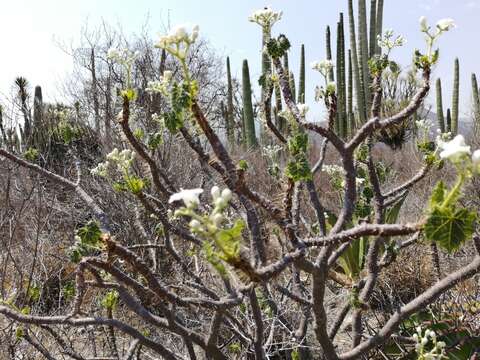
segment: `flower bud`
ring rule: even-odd
[[[216,213],[216,214],[212,216],[212,220],[218,228],[221,224],[224,220],[224,216],[222,214],[218,213]]]
[[[221,192],[219,187],[217,186],[213,186],[211,189],[211,193],[213,200],[215,200],[221,196]]]
[[[227,188],[222,191],[221,196],[225,201],[226,202],[228,203],[231,199],[232,197],[232,193],[230,189]]]
[[[199,231],[201,228],[201,223],[197,220],[194,219],[190,221],[189,225],[193,233],[194,232]]]
[[[217,198],[214,202],[215,207],[222,209],[226,207],[227,203],[227,201],[225,201],[223,197],[218,197],[220,198]]]

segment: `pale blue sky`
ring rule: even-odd
[[[52,39],[56,38],[64,40],[78,39],[81,27],[87,17],[92,25],[98,24],[102,18],[111,23],[121,23],[126,33],[137,31],[144,22],[148,13],[153,34],[160,32],[166,22],[169,9],[172,24],[188,22],[199,24],[202,33],[221,54],[230,55],[235,72],[239,75],[239,67],[243,59],[247,58],[251,65],[252,77],[258,78],[260,51],[260,33],[258,25],[248,22],[247,17],[255,9],[270,5],[276,10],[284,10],[284,18],[274,28],[274,33],[286,33],[293,45],[291,57],[292,68],[298,74],[298,59],[300,43],[305,43],[307,63],[325,57],[324,31],[327,23],[334,29],[340,10],[345,12],[347,0],[236,0],[90,0],[4,0],[0,17],[0,32],[2,36],[2,54],[0,72],[0,101],[5,101],[4,95],[9,93],[13,79],[20,75],[27,77],[33,85],[38,84],[42,85],[46,97],[52,99],[58,97],[57,84],[71,69],[71,59],[60,50]],[[461,72],[463,112],[468,111],[467,106],[470,102],[470,73],[475,72],[480,75],[478,39],[480,35],[480,0],[385,0],[385,28],[392,28],[407,38],[408,42],[404,48],[395,51],[394,56],[404,64],[409,64],[414,47],[424,48],[423,39],[419,31],[418,18],[425,14],[432,24],[442,18],[450,17],[456,20],[458,28],[442,37],[440,41],[441,54],[440,63],[435,70],[435,75],[440,74],[445,85],[444,103],[449,102],[454,58],[459,56],[461,64]],[[308,102],[312,101],[311,91],[320,80],[318,75],[309,70],[307,74],[307,86],[310,90]]]

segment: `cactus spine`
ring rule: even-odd
[[[327,26],[326,31],[326,59],[331,61],[332,59],[331,40],[331,33],[330,28],[331,27]],[[328,75],[328,81],[331,82],[335,81],[334,78],[334,73],[333,69],[330,69]]]
[[[304,104],[305,102],[305,48],[303,44],[302,43],[301,48],[300,66],[299,77],[298,98],[298,103],[300,103]]]
[[[252,100],[252,94],[248,62],[249,61],[245,60],[243,62],[242,74],[243,106],[244,121],[245,127],[245,132],[246,144],[248,148],[256,147],[258,145],[255,132],[255,126],[253,109]]]
[[[478,131],[479,128],[480,122],[480,100],[478,84],[475,73],[474,75],[473,73],[471,77],[472,87],[472,96],[474,120],[475,127]]]
[[[442,133],[446,132],[445,122],[443,110],[442,89],[441,80],[439,77],[436,81],[436,97],[437,119],[439,128]]]
[[[454,81],[453,90],[452,103],[451,122],[452,122],[451,126],[451,130],[454,136],[458,133],[458,129],[459,107],[459,61],[456,57],[454,68]]]
[[[225,115],[227,139],[230,146],[233,146],[235,141],[234,126],[234,119],[233,112],[234,114],[233,99],[233,88],[231,74],[230,60],[228,56],[226,61],[227,71],[227,102],[226,113]]]
[[[353,10],[353,5],[352,0],[348,0],[349,22],[350,44],[352,57],[353,69],[353,75],[357,109],[359,116],[359,123],[361,124],[365,123],[366,119],[365,103],[364,98],[364,92],[363,87],[360,80],[360,71],[358,59],[357,45],[356,41],[355,22]]]

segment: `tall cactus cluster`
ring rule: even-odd
[[[446,132],[450,132],[454,135],[458,134],[459,124],[459,92],[460,84],[459,77],[460,69],[459,60],[460,59],[456,58],[454,64],[454,77],[451,108],[447,108],[446,117],[444,115],[443,105],[442,86],[441,80],[439,77],[436,82],[436,109],[437,115],[438,127],[442,133]],[[472,79],[472,83],[475,80],[473,75]],[[478,92],[478,86],[477,88],[477,94]]]
[[[347,52],[346,47],[344,18],[341,12],[337,26],[336,76],[338,111],[335,127],[340,136],[347,138],[354,130],[358,126],[366,122],[368,118],[372,101],[372,81],[368,63],[370,58],[380,54],[381,50],[378,44],[377,37],[381,34],[383,26],[383,0],[370,0],[370,18],[368,22],[366,0],[358,0],[358,8],[357,15],[355,14],[353,0],[348,0],[348,12],[349,48]],[[330,27],[326,29],[326,51],[327,59],[331,59]],[[329,77],[329,81],[333,80],[333,74]]]

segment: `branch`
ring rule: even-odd
[[[437,300],[440,296],[455,286],[460,282],[472,277],[480,271],[480,256],[477,255],[470,264],[449,275],[431,287],[422,294],[402,307],[393,315],[376,335],[363,342],[351,350],[340,355],[340,359],[345,360],[351,360],[360,358],[364,354],[376,347],[384,343],[392,334],[404,320],[418,311]]]

